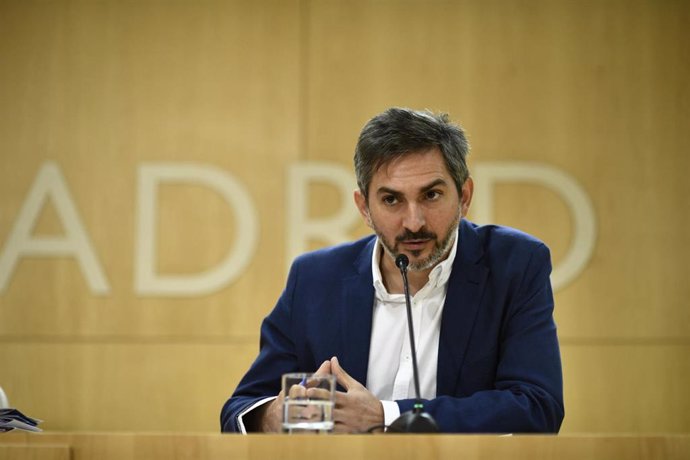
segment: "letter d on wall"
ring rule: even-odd
[[[220,289],[241,274],[249,262],[256,248],[259,228],[257,215],[250,196],[244,187],[229,174],[218,168],[209,165],[162,163],[149,163],[139,167],[138,176],[138,202],[136,247],[134,256],[135,264],[135,291],[141,295],[182,296],[192,296],[208,294]],[[157,223],[156,219],[157,191],[159,184],[164,183],[188,183],[206,186],[217,192],[233,209],[237,217],[235,221],[238,227],[234,246],[220,263],[213,268],[194,275],[162,275],[155,272]]]
[[[473,173],[476,177],[473,204],[473,219],[480,223],[493,223],[493,187],[498,182],[525,182],[548,187],[559,195],[565,202],[573,218],[573,238],[567,254],[559,264],[554,267],[551,277],[554,290],[557,290],[574,280],[584,269],[593,252],[596,239],[596,218],[592,204],[588,196],[575,179],[564,171],[547,164],[515,162],[486,162],[475,165]]]

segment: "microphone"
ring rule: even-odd
[[[396,257],[395,263],[401,272],[406,303],[407,319],[412,358],[415,393],[416,400],[413,409],[402,414],[389,426],[387,432],[396,433],[435,433],[439,432],[438,426],[432,416],[424,411],[423,405],[420,394],[419,381],[419,373],[418,369],[415,343],[411,304],[407,274],[407,268],[409,264],[409,260],[406,255],[401,254]]]

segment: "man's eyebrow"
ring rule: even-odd
[[[424,186],[420,190],[421,193],[424,193],[440,185],[447,186],[446,180],[439,178]],[[376,193],[380,195],[381,194],[390,194],[396,196],[402,195],[402,192],[385,186],[382,186],[377,189]]]
[[[440,185],[447,186],[447,182],[443,179],[440,178],[433,181],[429,184],[423,187],[422,186],[421,192],[423,193],[428,191]]]
[[[376,192],[378,195],[383,194],[390,194],[396,196],[402,195],[401,194],[401,192],[390,188],[385,186],[382,186],[378,188]]]

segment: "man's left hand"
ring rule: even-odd
[[[347,391],[343,392],[336,392],[334,415],[335,426],[334,432],[341,433],[365,432],[375,426],[382,426],[384,422],[384,415],[382,403],[363,385],[350,376],[339,364],[337,357],[332,357],[331,362],[331,373],[336,376],[337,382]]]

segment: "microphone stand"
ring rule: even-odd
[[[400,254],[395,261],[396,265],[400,270],[402,276],[405,299],[406,303],[407,319],[412,358],[414,383],[416,399],[413,409],[402,414],[388,427],[387,433],[438,433],[439,429],[434,419],[429,413],[425,412],[420,394],[419,381],[419,373],[417,363],[416,351],[413,324],[411,304],[407,274],[407,268],[409,264],[409,260],[406,255]]]

